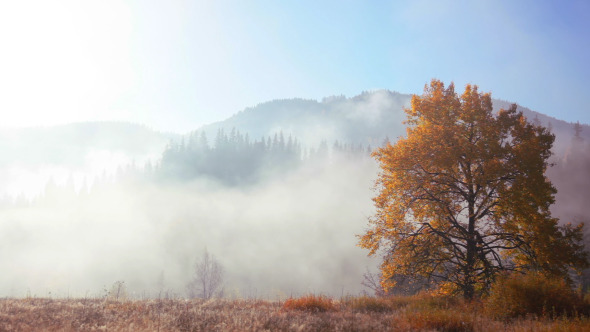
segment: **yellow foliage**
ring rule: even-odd
[[[441,282],[437,287],[428,292],[433,296],[440,297],[448,297],[453,296],[459,293],[461,291],[460,290],[458,286],[452,283],[448,282]]]
[[[479,93],[477,86],[467,85],[463,94],[458,97],[452,83],[447,87],[439,80],[433,80],[421,96],[413,96],[410,108],[405,110],[407,114],[407,136],[401,138],[394,144],[389,143],[375,151],[372,156],[380,163],[381,171],[375,185],[378,194],[374,199],[377,214],[369,220],[370,228],[360,238],[359,244],[373,255],[380,251],[385,255],[381,266],[383,287],[387,289],[396,286],[396,276],[409,276],[417,279],[451,283],[458,286],[466,297],[472,297],[477,289],[484,290],[492,283],[495,274],[505,269],[539,268],[555,275],[565,275],[570,267],[583,267],[587,265],[588,258],[581,243],[582,227],[559,227],[556,219],[551,216],[549,208],[554,201],[555,189],[545,176],[554,136],[544,127],[528,123],[522,113],[516,111],[516,105],[509,109],[494,113],[490,93]]]

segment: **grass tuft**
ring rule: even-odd
[[[396,302],[391,299],[382,297],[370,297],[368,296],[354,297],[348,296],[350,297],[345,297],[342,301],[343,306],[352,310],[356,312],[374,312],[379,313],[390,312],[402,306],[407,305],[407,303],[399,304],[401,303]]]
[[[282,307],[283,310],[296,310],[314,312],[318,312],[337,311],[333,300],[325,296],[308,295],[298,298],[290,298],[286,300]]]

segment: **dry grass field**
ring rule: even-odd
[[[326,297],[309,295],[305,297],[279,302],[259,300],[185,300],[181,299],[167,300],[131,300],[117,301],[105,299],[53,299],[33,298],[0,300],[0,331],[301,331],[590,331],[590,319],[579,314],[569,315],[528,316],[510,319],[493,318],[481,302],[465,302],[457,299],[427,296],[381,298],[361,297],[351,297],[335,300]]]

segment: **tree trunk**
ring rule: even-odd
[[[468,201],[469,221],[468,227],[467,246],[466,261],[464,281],[463,289],[464,293],[464,298],[469,300],[474,297],[475,271],[476,244],[475,231],[475,205],[473,196],[473,193],[470,193],[473,198]]]

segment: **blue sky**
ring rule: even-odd
[[[116,120],[139,122],[157,129],[184,132],[210,122],[221,120],[247,107],[273,99],[298,97],[312,99],[343,94],[349,97],[368,90],[388,89],[406,93],[421,93],[425,84],[433,78],[455,83],[460,91],[466,83],[478,84],[482,91],[491,91],[493,97],[515,102],[545,114],[572,122],[590,123],[587,93],[590,83],[590,1],[222,1],[52,1],[24,0],[0,3],[0,109],[4,126],[38,126],[79,121]]]

